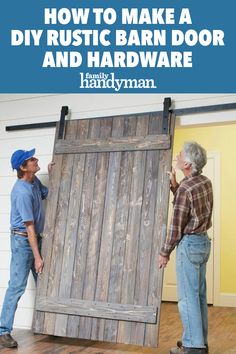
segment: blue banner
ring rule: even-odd
[[[235,0],[222,1],[216,0],[169,0],[109,1],[69,0],[65,1],[39,0],[9,0],[1,5],[0,34],[0,73],[1,77],[0,92],[5,93],[236,93],[235,71],[236,35],[235,22],[236,4]]]

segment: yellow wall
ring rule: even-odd
[[[220,182],[220,210],[221,220],[220,218],[221,231],[220,235],[221,239],[221,266],[220,293],[236,293],[236,124],[230,124],[211,127],[177,128],[175,132],[174,151],[174,158],[180,150],[184,141],[194,140],[201,144],[209,152],[220,152],[220,167],[221,171]]]

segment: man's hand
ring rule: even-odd
[[[42,268],[43,270],[44,263],[41,257],[36,259],[35,260],[35,269],[36,273],[42,274],[40,273],[42,273]]]
[[[52,170],[52,168],[55,164],[54,160],[53,162],[52,160],[48,165],[48,174],[50,174]]]
[[[159,268],[166,267],[167,264],[169,260],[169,256],[165,256],[159,255]]]
[[[172,170],[170,171],[165,172],[169,175],[170,183],[171,187],[175,188],[179,185],[178,184],[176,180],[176,172],[174,168],[172,166]]]

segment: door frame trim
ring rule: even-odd
[[[217,182],[213,182],[214,186],[214,204],[213,208],[214,230],[214,235],[212,251],[213,253],[213,306],[218,306],[218,301],[220,294],[220,152],[207,152],[207,158],[213,158],[214,162],[214,176]]]

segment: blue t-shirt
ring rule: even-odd
[[[44,223],[44,212],[42,202],[42,200],[46,198],[48,194],[48,188],[41,183],[39,179],[36,176],[32,184],[21,179],[17,180],[14,185],[11,194],[11,215],[10,217],[11,229],[17,229],[21,231],[26,231],[25,222],[30,221],[34,223],[36,233],[40,233],[43,231]]]

